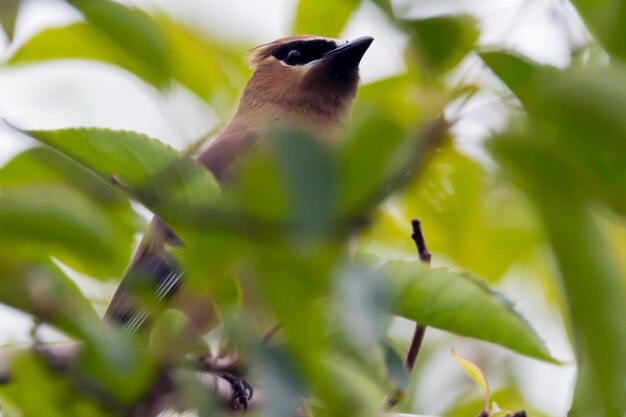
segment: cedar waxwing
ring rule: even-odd
[[[298,35],[277,40],[252,49],[250,59],[253,73],[241,97],[236,114],[225,129],[197,158],[221,182],[237,158],[245,153],[261,140],[269,124],[281,122],[314,132],[317,137],[329,136],[345,119],[355,96],[359,79],[358,65],[374,38],[364,37],[345,43],[332,39],[309,35]],[[156,217],[140,245],[105,314],[105,320],[123,327],[126,331],[133,332],[148,326],[151,321],[150,312],[145,303],[139,301],[138,290],[144,298],[147,288],[155,301],[183,311],[197,330],[204,333],[217,323],[217,316],[210,300],[185,290],[184,275],[164,246],[181,244],[173,233]]]

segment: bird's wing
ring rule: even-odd
[[[134,332],[146,326],[155,310],[175,294],[184,278],[184,272],[167,251],[165,246],[182,244],[174,234],[159,218],[155,217],[151,224],[126,272],[112,298],[104,317],[106,321],[122,326],[125,331]],[[196,159],[215,175],[217,180],[221,181],[236,159],[253,148],[258,136],[247,131],[240,131],[220,136]]]

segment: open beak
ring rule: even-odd
[[[347,75],[357,69],[360,62],[365,53],[373,42],[374,38],[368,36],[366,37],[362,37],[344,44],[333,50],[328,52],[322,56],[320,60],[329,68],[335,77],[339,77],[342,75]]]

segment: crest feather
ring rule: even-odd
[[[273,50],[278,47],[295,41],[311,40],[316,39],[322,39],[337,42],[336,39],[308,34],[300,34],[282,38],[281,38],[271,42],[263,44],[253,48],[248,51],[248,65],[253,68],[260,64],[265,59],[270,56]]]

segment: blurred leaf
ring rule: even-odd
[[[160,313],[157,321],[150,332],[149,347],[150,354],[162,363],[170,363],[174,360],[182,359],[186,354],[201,355],[210,355],[210,351],[208,346],[203,340],[197,332],[192,332],[193,325],[185,314],[180,311],[171,309]],[[171,342],[176,340],[176,344]]]
[[[620,415],[626,413],[626,399],[623,395],[624,376],[626,372],[626,357],[622,354],[626,341],[626,326],[624,321],[626,316],[626,289],[617,269],[607,253],[606,245],[585,201],[589,191],[578,182],[573,169],[578,162],[563,156],[561,149],[555,149],[544,141],[536,141],[536,135],[530,137],[500,138],[489,143],[491,151],[512,176],[529,194],[540,209],[559,267],[576,336],[578,360],[588,364],[582,367],[577,384],[586,386],[585,390],[577,389],[572,415],[590,415],[597,412],[606,415]],[[589,391],[594,392],[599,396],[588,396]],[[586,401],[579,399],[586,395]]]
[[[372,2],[373,3],[377,5],[388,17],[393,19],[394,17],[393,5],[391,0],[371,0]]]
[[[0,398],[2,406],[2,412],[8,417],[14,416],[33,417],[80,417],[84,416],[101,417],[117,415],[110,411],[106,411],[102,405],[97,403],[95,399],[80,393],[76,386],[51,368],[49,363],[34,353],[17,357],[12,362],[11,372],[15,379],[10,384],[0,385]],[[36,391],[36,397],[32,396]]]
[[[191,210],[212,204],[219,194],[219,187],[210,173],[203,167],[191,159],[182,155],[170,147],[156,140],[134,132],[89,128],[49,131],[29,131],[24,133],[54,148],[92,171],[108,182],[117,182],[125,190],[147,207],[167,221],[188,223]]]
[[[158,87],[162,86],[170,77],[170,72],[168,56],[169,48],[168,42],[162,30],[149,15],[137,8],[132,8],[110,0],[66,0],[81,12],[90,26],[96,29],[118,47],[125,51],[130,56],[139,60],[154,71]]]
[[[279,170],[280,178],[284,181],[292,211],[295,215],[297,223],[302,227],[304,232],[312,233],[324,231],[329,222],[338,192],[336,183],[335,162],[331,157],[329,150],[324,148],[318,139],[297,131],[278,131],[272,137],[272,150],[275,155],[275,163]]]
[[[46,29],[32,37],[17,49],[9,60],[10,66],[56,59],[88,59],[119,66],[158,88],[166,88],[170,78],[175,80],[202,98],[209,100],[216,110],[225,116],[230,116],[242,86],[247,80],[249,72],[242,57],[245,48],[232,52],[239,47],[225,47],[212,42],[205,37],[185,27],[162,14],[157,15],[154,19],[135,9],[128,9],[115,2],[113,8],[125,8],[124,17],[119,23],[123,26],[120,33],[125,33],[132,39],[137,38],[136,42],[128,44],[122,36],[118,36],[117,25],[101,27],[109,18],[109,1],[103,10],[88,11],[97,14],[92,19],[104,19],[99,23],[76,23],[62,27]],[[81,1],[81,6],[87,10],[92,1]],[[147,42],[155,43],[144,51],[143,44]],[[143,22],[135,28],[133,23],[135,18]],[[138,34],[128,35],[127,30],[138,30]],[[96,9],[106,3],[97,0]]]
[[[401,129],[386,120],[372,119],[371,123],[365,122],[356,129],[340,156],[341,188],[339,209],[342,215],[362,216],[368,215],[391,195],[403,188],[413,179],[421,173],[432,154],[447,138],[447,123],[439,118],[425,126]],[[382,136],[386,140],[379,140]],[[368,169],[364,170],[365,165]]]
[[[558,71],[554,68],[539,66],[504,53],[492,53],[485,60],[491,67],[516,94],[520,91],[518,96],[531,116],[534,126],[543,139],[568,162],[570,175],[574,176],[579,184],[584,184],[576,193],[584,192],[606,202],[622,214],[626,213],[626,175],[620,155],[626,153],[626,123],[619,109],[626,106],[626,69],[620,65],[582,70]],[[527,73],[526,82],[522,86],[508,75],[517,71]],[[595,143],[590,147],[591,137]]]
[[[116,256],[127,257],[114,249],[116,244],[111,233],[108,219],[101,209],[77,193],[63,187],[23,187],[4,192],[0,199],[0,242],[13,246],[38,248],[41,252],[51,249],[49,254],[61,253],[65,256],[82,257],[88,262],[106,263]]]
[[[96,175],[55,150],[47,147],[33,147],[17,155],[0,168],[0,183],[4,189],[35,185],[49,185],[61,183],[68,185],[77,190],[95,202],[107,206],[128,205],[128,198],[111,184],[103,181]]]
[[[343,416],[352,415],[356,415],[366,417],[377,417],[381,415],[380,407],[383,403],[386,394],[385,387],[373,381],[360,365],[352,362],[340,356],[327,355],[326,364],[330,371],[329,387],[334,391],[335,398],[327,415]]]
[[[448,16],[437,16],[408,22],[414,33],[414,42],[431,68],[437,72],[444,72],[452,69],[457,66],[460,62],[473,48],[479,36],[478,26],[475,19],[470,15],[452,15]]]
[[[625,135],[626,125],[619,109],[626,103],[626,71],[618,61],[602,68],[575,69],[562,71],[537,65],[503,53],[494,53],[486,60],[519,97],[530,116],[530,125],[524,130],[512,132],[490,143],[491,151],[515,181],[528,192],[540,210],[558,262],[577,343],[577,356],[581,366],[571,415],[622,415],[626,410],[626,401],[623,396],[623,383],[626,372],[626,358],[618,352],[626,345],[625,307],[626,289],[615,264],[603,250],[605,243],[590,212],[590,203],[599,201],[609,205],[622,215],[626,212],[626,177],[621,156],[626,149]],[[510,75],[515,73],[517,67],[527,74],[524,92],[518,93]],[[503,66],[492,62],[506,63],[508,70],[502,71]]]
[[[385,334],[389,319],[387,314],[389,299],[388,292],[375,273],[361,265],[353,265],[349,267],[341,268],[335,280],[335,294],[337,301],[337,315],[349,342],[362,349],[369,351],[377,346]]]
[[[577,8],[581,16],[592,32],[596,34],[600,41],[609,53],[621,58],[626,57],[626,47],[624,40],[626,37],[626,2],[620,0],[616,1],[604,0],[572,0],[572,4]]]
[[[240,161],[237,169],[233,170],[227,185],[223,188],[228,208],[232,211],[240,210],[254,218],[270,222],[283,223],[289,220],[293,221],[293,211],[292,202],[287,194],[286,181],[281,176],[280,169],[276,163],[276,158],[272,158],[267,149],[257,153],[247,156]],[[251,226],[248,231],[253,237],[258,232]]]
[[[483,412],[487,413],[489,410],[489,397],[490,397],[488,384],[484,374],[480,367],[471,361],[457,354],[456,350],[453,347],[451,353],[459,364],[472,379],[480,388],[482,392],[483,396]]]
[[[400,253],[412,257],[416,250],[408,238],[410,231],[409,219],[419,216],[422,221],[430,251],[447,257],[462,269],[470,270],[490,281],[496,281],[502,278],[513,265],[526,260],[545,239],[529,203],[520,192],[502,181],[497,181],[494,174],[477,162],[450,146],[445,146],[436,153],[421,176],[409,186],[405,192],[396,196],[377,212],[373,226],[367,230],[361,240],[362,249],[368,253]]]
[[[159,86],[164,82],[163,75],[159,73],[158,69],[152,68],[149,64],[130,54],[113,41],[88,24],[84,23],[77,23],[63,27],[46,29],[36,34],[17,49],[9,60],[9,65],[15,65],[57,59],[86,59],[109,63],[119,66],[140,77],[149,83]]]
[[[380,343],[383,348],[385,363],[389,379],[396,389],[403,391],[408,388],[410,375],[405,364],[403,359],[400,355],[390,344],[384,341]]]
[[[267,393],[268,398],[267,405],[268,415],[279,417],[288,417],[293,415],[294,409],[294,405],[306,394],[307,388],[306,380],[303,379],[292,356],[288,351],[279,346],[261,346],[260,350],[257,354],[260,368],[261,370],[260,375]]]
[[[171,47],[168,56],[173,78],[203,99],[209,99],[214,109],[228,119],[232,114],[233,108],[236,104],[243,85],[247,82],[249,71],[243,59],[245,48],[239,48],[233,45],[224,46],[223,44],[212,42],[201,34],[195,32],[163,15],[157,15],[156,20],[166,35]]]
[[[373,126],[375,122],[393,125],[394,129],[387,135],[394,142],[394,130],[414,128],[419,123],[435,119],[444,106],[444,97],[441,91],[425,87],[420,81],[418,74],[407,73],[387,78],[363,85],[359,88],[358,99],[355,104],[354,116],[351,122],[353,132],[358,129],[360,135],[368,134],[372,137],[377,136],[364,129],[362,125]]]
[[[71,253],[54,252],[54,256],[71,267],[91,276],[101,278],[121,275],[129,263],[134,237],[140,223],[139,217],[131,207],[127,197],[121,192],[88,170],[52,149],[43,147],[36,147],[27,150],[16,156],[0,169],[0,185],[5,192],[22,187],[53,187],[57,188],[61,185],[66,185],[78,191],[92,202],[98,205],[102,212],[108,219],[107,233],[112,235],[111,240],[116,243],[110,248],[114,251],[114,255],[108,257],[105,262],[95,263],[89,262],[82,256],[75,256]],[[41,197],[52,193],[48,189]],[[54,195],[50,197],[56,200],[58,196]]]
[[[360,0],[299,0],[293,29],[293,33],[312,34],[330,37],[338,37],[348,21],[350,17],[360,4]]]
[[[84,334],[84,329],[93,326],[97,326],[99,319],[90,303],[71,280],[56,266],[51,261],[45,260],[33,261],[21,260],[20,256],[0,245],[0,302],[32,315],[73,336],[80,336]]]
[[[0,0],[0,22],[10,42],[13,38],[16,20],[20,3],[20,0]]]
[[[100,396],[114,407],[124,407],[136,405],[143,397],[155,381],[158,375],[159,367],[154,358],[148,354],[147,345],[135,335],[124,334],[119,330],[102,323],[102,325],[85,328],[83,334],[83,340],[78,358],[71,368],[72,376],[78,384]]]
[[[386,263],[381,270],[395,292],[392,307],[393,314],[430,326],[454,332],[462,336],[467,336],[495,343],[527,356],[554,363],[559,363],[550,354],[545,345],[530,325],[515,309],[512,303],[501,294],[489,288],[480,280],[466,273],[456,273],[441,269],[431,269],[420,267],[419,263],[394,261]]]

